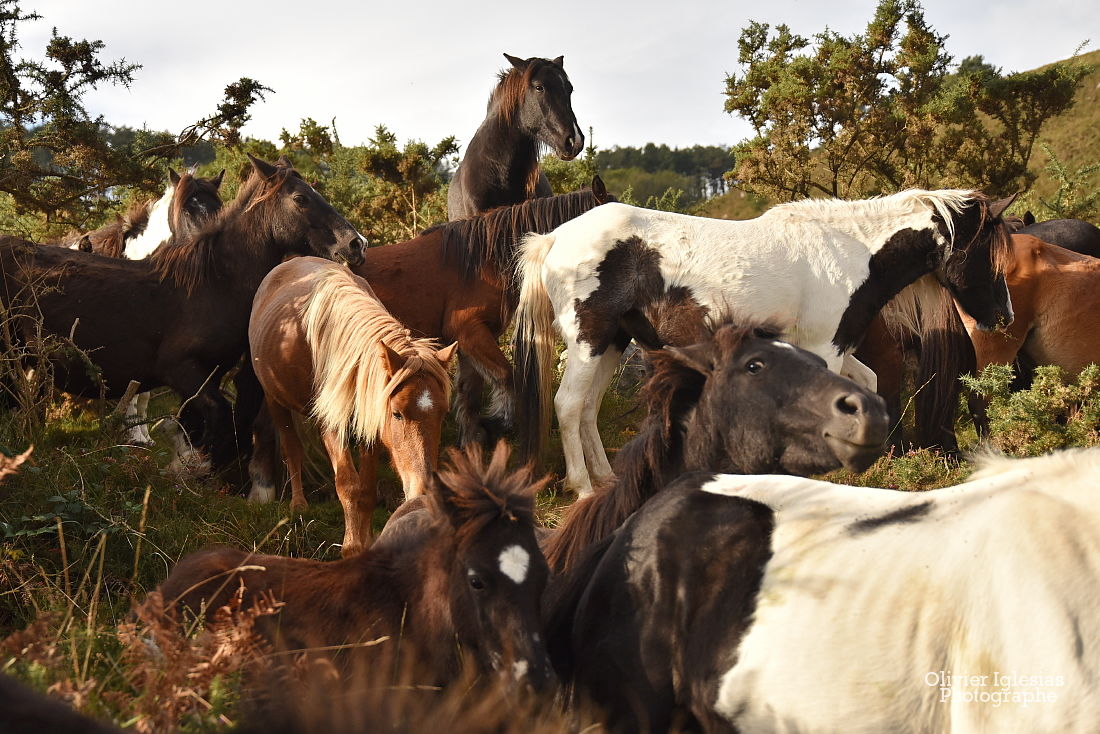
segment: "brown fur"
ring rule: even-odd
[[[246,603],[268,593],[285,605],[280,613],[258,630],[282,650],[355,646],[379,641],[378,650],[383,657],[413,659],[434,679],[425,682],[444,682],[457,671],[461,648],[477,651],[477,661],[490,661],[492,651],[508,660],[508,645],[524,641],[507,635],[537,632],[530,618],[514,627],[511,615],[521,615],[525,610],[506,600],[502,629],[493,634],[478,635],[475,610],[468,607],[467,565],[479,554],[499,552],[499,546],[522,539],[536,554],[532,520],[533,492],[544,483],[531,483],[529,470],[512,473],[505,471],[509,450],[502,443],[484,469],[480,450],[450,454],[451,467],[438,476],[424,510],[431,520],[420,527],[418,537],[407,543],[379,544],[356,556],[330,562],[256,554],[228,548],[205,550],[189,555],[178,563],[160,589],[166,601],[209,619],[243,584]],[[533,583],[522,591],[527,606],[536,609],[541,585]]]
[[[337,495],[345,508],[344,553],[350,556],[368,544],[377,492],[375,482],[376,438],[387,448],[409,498],[420,493],[437,465],[442,422],[449,405],[450,382],[445,368],[455,348],[437,350],[433,341],[410,338],[405,328],[385,310],[366,282],[339,265],[316,258],[295,258],[273,269],[256,292],[249,328],[249,341],[255,373],[265,393],[268,410],[279,432],[292,486],[292,508],[302,509],[306,504],[301,477],[302,445],[289,414],[312,414],[319,418],[323,439],[335,473]],[[346,440],[351,435],[364,444],[359,470],[355,468]]]

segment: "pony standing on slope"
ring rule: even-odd
[[[830,368],[874,388],[874,374],[851,356],[873,318],[891,298],[923,276],[932,274],[984,328],[991,329],[1013,319],[1001,264],[1008,246],[1001,214],[1010,201],[991,202],[978,192],[960,190],[910,191],[866,201],[810,200],[777,206],[754,220],[726,222],[609,203],[563,225],[548,235],[527,237],[517,265],[522,281],[514,340],[519,403],[534,408],[521,426],[527,447],[535,454],[549,427],[549,400],[555,324],[565,340],[569,360],[555,400],[567,470],[566,487],[584,495],[613,476],[595,423],[600,401],[630,337],[623,324],[632,314],[647,313],[660,332],[680,320],[724,308],[748,320],[775,323],[783,338],[825,359]],[[920,295],[931,294],[924,312],[948,315],[952,304],[934,288],[923,288]],[[934,349],[934,318],[924,318],[930,331],[925,348]],[[663,322],[654,309],[660,304],[670,304]]]
[[[263,280],[255,296],[248,331],[253,370],[263,389],[268,411],[279,433],[292,487],[291,508],[299,510],[306,506],[301,477],[303,450],[290,413],[315,416],[321,427],[323,442],[333,466],[337,494],[344,508],[345,530],[342,551],[346,557],[363,549],[370,542],[372,517],[377,495],[375,477],[379,440],[388,450],[408,498],[422,493],[437,465],[443,419],[449,408],[450,380],[446,368],[457,345],[438,350],[433,340],[411,338],[407,329],[388,312],[365,281],[337,263],[314,257],[297,257],[278,266]],[[250,500],[271,501],[275,487],[259,483],[255,475]],[[347,443],[349,435],[362,444],[360,468],[357,472]]]
[[[500,73],[500,80],[490,96],[486,118],[472,137],[451,183],[448,194],[448,217],[453,220],[472,216],[496,207],[518,204],[526,199],[553,195],[549,183],[539,168],[539,144],[551,147],[564,160],[572,160],[583,150],[584,138],[571,107],[572,86],[564,70],[562,55],[552,60],[535,57],[526,60],[504,54],[512,68]]]

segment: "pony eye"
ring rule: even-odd
[[[468,580],[471,587],[476,590],[483,590],[485,586],[484,580],[478,575],[471,572],[468,576]]]
[[[537,83],[534,85],[534,89],[539,92],[543,92],[544,91],[544,87],[541,83]]]
[[[757,359],[755,359],[750,361],[746,364],[745,369],[748,373],[753,375],[757,374],[763,370],[765,366],[764,362]]]
[[[399,412],[397,411],[392,412],[392,416],[395,420],[402,421],[404,420],[404,416]]]

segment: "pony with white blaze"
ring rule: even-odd
[[[922,493],[847,486],[788,476],[686,474],[637,512],[602,556],[576,610],[573,646],[588,651],[576,675],[577,686],[606,708],[613,731],[660,731],[677,711],[688,713],[710,732],[998,732],[1096,732],[1100,714],[1100,453],[1095,447],[1026,459],[986,458],[967,483]]]
[[[604,392],[630,338],[623,322],[643,313],[667,342],[676,343],[675,334],[689,322],[724,309],[751,321],[767,321],[782,329],[782,338],[825,359],[829,367],[873,389],[875,375],[851,356],[874,316],[899,292],[927,275],[939,282],[984,329],[1011,321],[1011,307],[1002,272],[1008,234],[1000,216],[1011,200],[992,202],[978,192],[963,190],[909,191],[866,201],[810,200],[776,206],[756,219],[745,221],[714,220],[609,203],[570,221],[547,235],[529,235],[516,264],[522,284],[514,338],[518,392],[532,409],[520,425],[527,452],[536,455],[548,428],[555,325],[565,341],[568,363],[555,401],[567,466],[566,487],[584,495],[613,476],[596,427],[596,415]],[[949,317],[950,299],[938,297],[943,288],[919,288],[925,349],[936,349],[936,327]]]

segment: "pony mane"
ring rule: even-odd
[[[611,484],[596,488],[592,495],[574,502],[544,548],[544,553],[551,569],[556,573],[569,570],[584,557],[587,548],[607,537],[669,481],[682,472],[691,415],[706,390],[707,377],[685,366],[673,353],[663,349],[647,353],[653,369],[642,390],[648,410],[636,436],[619,450],[614,460],[616,480]],[[718,322],[705,324],[712,337],[698,345],[707,348],[712,365],[720,367],[745,339],[762,331],[773,332],[772,327],[763,325],[735,325],[722,316]]]
[[[268,179],[253,171],[242,182],[236,198],[208,220],[191,241],[176,243],[174,247],[157,249],[148,258],[161,281],[169,280],[190,295],[198,285],[209,281],[218,275],[222,236],[226,229],[241,216],[274,197],[287,179],[294,171],[288,168],[282,168]],[[256,232],[251,232],[238,242],[231,243],[234,248],[256,248]]]
[[[182,212],[184,205],[194,193],[197,187],[194,175],[190,172],[186,172],[180,176],[179,182],[175,186],[170,204],[169,213],[169,222],[177,222]]]
[[[425,235],[437,232],[442,236],[443,262],[459,263],[465,280],[473,280],[487,268],[495,268],[502,278],[507,289],[513,289],[515,282],[515,258],[517,242],[528,232],[546,233],[601,204],[589,186],[577,191],[549,197],[533,198],[515,205],[499,207],[469,218],[444,223],[424,230]]]
[[[498,75],[498,83],[489,95],[488,108],[490,113],[494,112],[505,124],[510,125],[513,121],[513,117],[523,104],[528,86],[539,61],[546,61],[539,59],[534,59],[522,70],[511,67],[500,71]]]
[[[438,472],[436,477],[441,486],[431,496],[435,506],[434,511],[437,516],[449,514],[455,521],[458,548],[467,548],[490,523],[504,520],[534,526],[534,496],[549,484],[550,475],[534,480],[534,469],[530,464],[509,472],[507,465],[511,450],[503,439],[497,445],[488,464],[484,464],[481,446],[474,443],[465,449],[449,448],[446,454],[447,466]],[[445,503],[449,509],[441,507]]]
[[[450,398],[450,379],[445,367],[436,356],[437,344],[433,339],[413,339],[408,330],[387,311],[364,280],[340,266],[319,271],[303,310],[302,320],[314,360],[314,399],[311,413],[326,430],[333,431],[345,442],[349,428],[356,439],[370,444],[377,438],[389,414],[388,401],[398,387],[416,373],[426,372],[442,386],[447,403]],[[392,376],[388,377],[380,342],[406,358],[406,363]]]
[[[947,246],[949,253],[954,241],[954,214],[958,214],[976,200],[984,201],[985,197],[973,190],[957,189],[933,190],[909,189],[893,194],[859,200],[825,199],[808,199],[776,205],[763,215],[791,215],[799,218],[826,220],[838,218],[849,219],[855,216],[878,217],[890,217],[898,214],[930,209],[939,215],[948,231]]]

